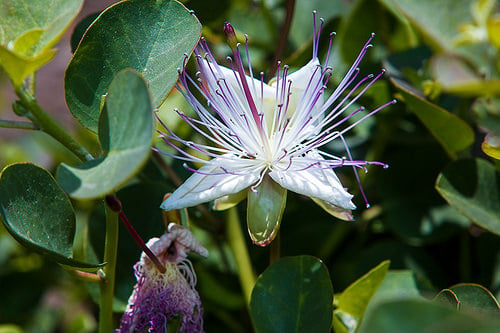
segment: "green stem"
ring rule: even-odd
[[[15,91],[23,107],[29,111],[28,118],[41,128],[40,129],[55,139],[76,155],[81,161],[88,161],[93,159],[92,155],[89,154],[87,150],[72,137],[49,115],[42,109],[35,98],[22,87],[17,87]]]
[[[99,332],[103,333],[112,332],[113,328],[113,304],[115,280],[115,273],[117,256],[118,234],[119,227],[118,216],[112,209],[105,205],[106,219],[106,234],[104,260],[106,265],[103,269],[105,277],[105,281],[100,284],[100,305]]]
[[[251,293],[256,281],[256,277],[252,266],[241,227],[240,220],[236,208],[234,207],[229,209],[226,215],[227,229],[228,241],[236,262],[241,287],[243,292],[248,305],[251,297]]]
[[[0,119],[0,127],[5,128],[25,129],[32,130],[39,130],[40,128],[36,125],[30,122],[4,120]]]

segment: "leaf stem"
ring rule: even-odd
[[[241,227],[241,225],[236,208],[234,207],[229,209],[226,215],[228,241],[236,261],[240,283],[242,288],[247,305],[250,303],[251,293],[256,281],[256,277],[252,266]]]
[[[17,87],[15,91],[20,100],[21,105],[28,110],[28,114],[26,115],[32,122],[40,127],[40,129],[52,137],[63,145],[78,157],[82,161],[88,161],[93,159],[92,155],[80,144],[65,131],[57,121],[45,112],[37,102],[36,98],[23,87]]]
[[[67,270],[70,274],[76,277],[81,280],[89,282],[98,283],[104,282],[100,275],[93,273],[83,271],[75,270]]]
[[[112,332],[113,328],[113,304],[115,280],[115,275],[117,258],[118,236],[119,227],[118,218],[118,214],[111,209],[108,205],[105,205],[106,221],[106,233],[104,261],[107,265],[103,268],[105,277],[105,281],[100,284],[100,307],[99,332]]]
[[[31,122],[18,121],[4,120],[0,119],[0,127],[5,128],[25,129],[28,130],[38,130],[41,128]]]

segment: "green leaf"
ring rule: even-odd
[[[481,159],[466,159],[456,161],[447,166],[437,178],[436,189],[447,202],[457,210],[480,226],[500,236],[500,178],[494,167],[486,161]]]
[[[111,83],[105,105],[99,121],[99,137],[101,146],[106,154],[104,158],[91,161],[77,167],[72,167],[62,163],[58,169],[56,176],[62,187],[74,198],[85,199],[98,198],[115,191],[124,184],[137,173],[147,160],[153,138],[153,123],[152,108],[146,84],[139,74],[134,71],[128,69],[119,73]]]
[[[407,105],[417,116],[448,153],[451,157],[470,146],[474,140],[474,133],[470,126],[462,119],[444,109],[424,99],[414,88],[409,86],[404,82],[395,78],[391,78],[391,81],[403,96]]]
[[[33,57],[26,57],[17,54],[0,44],[0,64],[2,64],[3,68],[12,81],[13,85],[17,87],[21,85],[26,77],[36,71],[41,67],[52,59],[56,55],[56,50],[46,50]]]
[[[333,290],[327,268],[319,259],[309,256],[299,256],[281,259],[270,266],[258,279],[252,293],[250,304],[250,312],[256,331],[260,333],[275,332],[330,332],[333,306]]]
[[[482,78],[478,75],[467,65],[465,61],[456,56],[444,55],[437,55],[432,58],[431,65],[433,75],[439,83],[441,88],[448,93],[467,97],[470,96],[474,97],[481,96],[492,96],[500,94],[500,80]]]
[[[337,309],[334,311],[333,326],[336,333],[347,332],[354,332],[359,323],[363,317],[365,311],[372,297],[375,293],[384,279],[388,271],[390,263],[389,261],[384,261],[376,267],[352,284],[336,298],[336,302]],[[349,320],[342,320],[347,318]]]
[[[481,149],[482,149],[484,153],[493,158],[500,160],[500,135],[496,133],[490,133],[485,136],[485,137],[481,145]]]
[[[435,300],[453,305],[458,311],[470,311],[485,314],[498,314],[499,309],[499,305],[494,296],[487,289],[480,285],[476,284],[467,284],[458,284],[448,289],[444,289],[436,296]]]
[[[365,324],[359,333],[383,333],[398,332],[413,333],[430,332],[479,333],[496,332],[500,331],[500,323],[496,317],[488,318],[467,313],[462,313],[450,308],[432,302],[419,300],[399,300],[379,305],[366,319]]]
[[[45,1],[25,0],[5,0],[0,3],[0,48],[0,63],[8,74],[15,86],[19,86],[27,76],[35,71],[53,58],[56,50],[50,50],[57,42],[79,11],[83,0],[49,0]]]
[[[462,24],[473,20],[470,11],[470,0],[444,0],[440,1],[430,0],[421,0],[417,1],[411,0],[383,0],[382,3],[392,10],[403,14],[412,24],[425,38],[428,43],[439,50],[451,50],[454,45],[454,41],[457,37],[459,32],[458,27]]]
[[[416,285],[415,277],[413,272],[408,270],[403,270],[401,271],[390,271],[385,275],[384,279],[369,303],[364,316],[366,318],[370,316],[375,309],[381,304],[391,301],[414,299],[422,299]],[[366,320],[362,320],[359,331],[371,332],[369,329],[365,330],[368,326]]]
[[[8,166],[2,172],[0,179],[0,205],[1,213],[5,227],[14,238],[27,247],[50,257],[63,265],[85,268],[97,267],[97,265],[77,261],[72,258],[72,245],[75,232],[75,215],[69,199],[53,178],[46,170],[29,163],[21,163]]]
[[[115,75],[125,68],[132,68],[141,73],[147,82],[152,95],[152,104],[156,107],[160,105],[176,81],[178,74],[177,69],[181,67],[184,56],[192,51],[200,36],[201,28],[199,22],[184,6],[177,2],[164,0],[129,0],[117,3],[105,10],[86,32],[75,53],[66,71],[65,79],[66,99],[70,111],[85,127],[93,131],[97,130],[101,99],[106,94],[110,83]]]
[[[23,330],[19,326],[12,324],[0,324],[0,333],[23,333]]]
[[[250,236],[254,243],[261,246],[266,246],[273,240],[278,233],[282,217],[286,204],[287,191],[268,176],[266,175],[260,184],[255,190],[248,188],[247,215],[247,225]]]

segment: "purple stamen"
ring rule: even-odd
[[[259,115],[249,88],[244,69],[242,64],[241,59],[238,48],[238,44],[235,43],[236,37],[233,27],[227,21],[224,25],[224,29],[226,36],[228,40],[228,43],[232,50],[237,72],[238,72],[245,96],[247,100],[253,117],[256,124],[262,135],[264,135],[264,130]]]

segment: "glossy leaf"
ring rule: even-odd
[[[366,323],[358,333],[387,332],[401,332],[410,333],[433,332],[469,332],[496,332],[500,331],[500,321],[496,318],[487,318],[471,314],[457,312],[456,310],[431,302],[419,300],[399,300],[382,304],[376,308],[370,316],[366,318]]]
[[[102,148],[106,154],[104,158],[95,160],[77,167],[72,167],[62,163],[57,172],[57,179],[65,190],[74,198],[87,199],[101,197],[116,190],[136,174],[146,161],[149,155],[153,137],[153,129],[152,108],[146,84],[139,74],[131,70],[124,70],[118,74],[111,84],[105,106],[99,120],[99,137]]]
[[[353,332],[356,328],[363,317],[365,311],[372,297],[375,293],[384,279],[388,271],[390,263],[389,261],[384,261],[348,287],[337,297],[335,302],[337,309],[334,311],[333,326],[336,333],[347,332]]]
[[[89,268],[99,266],[78,261],[72,258],[72,246],[75,233],[75,215],[69,199],[50,174],[45,170],[35,165],[27,163],[12,164],[3,170],[0,179],[0,204],[1,214],[5,227],[13,237],[25,246],[33,250],[49,256],[61,264],[83,268]]]
[[[19,86],[27,76],[52,59],[55,54],[55,50],[50,50],[56,43],[80,10],[83,0],[49,0],[45,1],[27,0],[5,0],[0,3],[0,59],[0,63],[11,79],[15,86]]]
[[[281,259],[270,266],[258,279],[252,293],[250,304],[250,312],[256,331],[260,333],[281,332],[291,333],[296,332],[330,332],[331,327],[332,313],[333,290],[327,268],[319,259],[309,256],[300,256]]]
[[[128,0],[117,3],[105,10],[86,32],[67,69],[65,78],[66,100],[70,111],[84,126],[93,131],[97,130],[101,99],[105,95],[114,76],[120,71],[126,68],[132,68],[141,73],[147,82],[152,95],[152,104],[156,107],[161,103],[176,81],[179,69],[186,54],[191,53],[200,36],[201,28],[196,18],[182,5],[176,1],[160,0]]]
[[[470,311],[485,314],[494,314],[499,312],[499,304],[493,295],[487,289],[480,285],[476,284],[458,284],[450,288],[442,290],[436,297],[435,300],[439,302],[450,304],[460,311]]]
[[[436,189],[449,204],[480,226],[500,236],[500,178],[494,167],[486,161],[481,159],[467,159],[456,161],[447,166],[438,177],[436,184]]]
[[[448,153],[452,156],[470,146],[474,140],[474,134],[470,126],[460,118],[444,109],[426,100],[422,97],[411,87],[404,82],[398,79],[392,78],[391,81],[403,96],[407,105],[417,116]]]
[[[249,233],[252,240],[255,244],[262,246],[268,245],[275,237],[278,233],[282,217],[286,204],[287,190],[279,185],[266,175],[260,184],[254,189],[248,189],[247,224]]]

